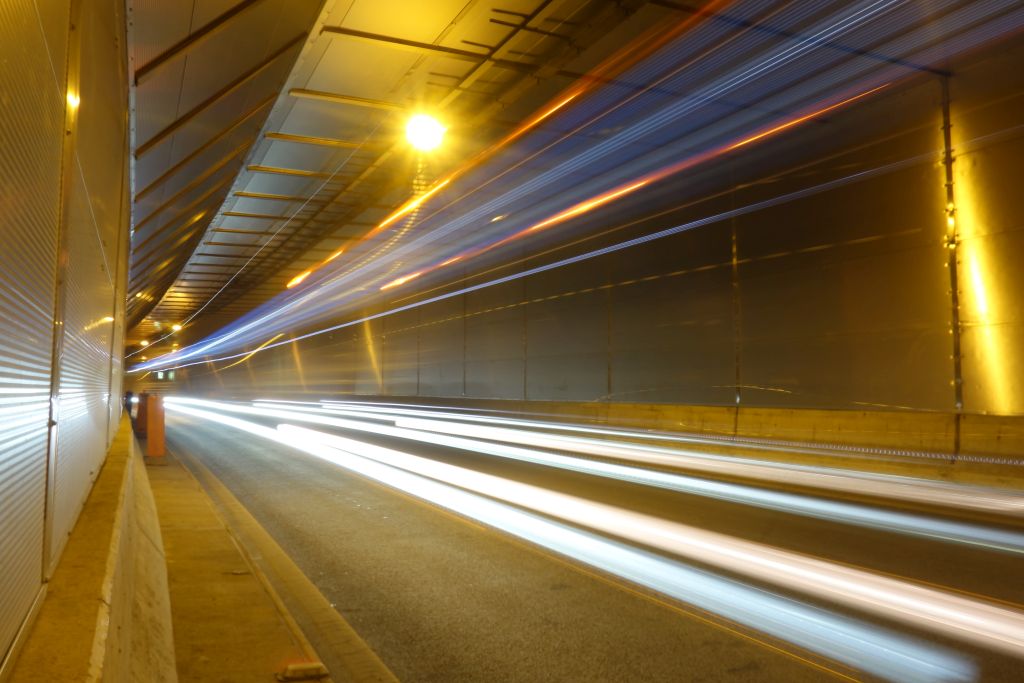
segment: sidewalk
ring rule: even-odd
[[[192,682],[247,683],[272,680],[289,665],[317,662],[315,653],[279,606],[275,597],[247,561],[200,485],[171,454],[146,463],[157,507],[166,555],[177,669],[179,680]],[[330,680],[323,677],[305,680]]]

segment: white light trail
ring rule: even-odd
[[[986,647],[1019,657],[1024,656],[1024,613],[955,594],[918,585],[761,544],[635,512],[444,463],[349,438],[285,424],[278,429],[289,437],[306,439],[519,506],[571,523],[780,587]]]
[[[388,419],[398,427],[473,437],[614,458],[650,465],[672,467],[787,485],[797,485],[817,489],[872,496],[949,508],[974,510],[1013,516],[1024,516],[1024,497],[1013,491],[900,476],[842,470],[834,468],[773,462],[687,450],[514,429],[462,424],[468,418],[460,415],[453,420],[408,419],[393,416]],[[350,410],[286,407],[274,402],[271,408],[260,408],[280,411],[276,416],[409,438],[415,438],[402,433],[382,431],[383,427],[371,429],[363,425],[299,418],[295,414],[340,414],[365,419],[365,414]],[[990,537],[1003,539],[995,545],[1009,543],[1009,547],[1020,549],[1022,536],[1008,532]],[[941,537],[947,533],[933,530],[922,535]],[[977,536],[971,541],[969,532],[963,541],[988,543]],[[487,417],[478,417],[478,421],[495,421]],[[557,426],[546,423],[544,428],[553,429]]]
[[[513,507],[366,457],[362,450],[369,445],[346,439],[358,454],[321,444],[323,434],[285,424],[276,429],[189,405],[179,400],[168,399],[167,410],[213,421],[294,448],[452,511],[474,519],[568,557],[783,640],[868,673],[894,681],[913,683],[969,681],[977,679],[976,667],[965,657],[896,632],[710,573]]]

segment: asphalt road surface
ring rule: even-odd
[[[402,681],[807,681],[869,678],[862,671],[668,596],[446,510],[294,448],[190,415],[168,414],[168,447],[200,461],[238,498],[330,602]],[[1020,555],[852,525],[483,454],[462,449],[334,428],[328,431],[466,469],[758,543],[967,596],[979,595],[1015,610],[1024,600]],[[894,629],[969,658],[981,680],[1020,680],[1024,662],[991,649],[903,625]],[[891,622],[814,599],[810,603],[892,630]],[[245,418],[274,427],[281,419]],[[718,575],[730,577],[731,572],[706,567]]]

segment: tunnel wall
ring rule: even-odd
[[[1014,265],[1024,252],[1018,179],[1024,175],[1024,46],[1020,38],[949,65],[951,75],[923,74],[892,84],[868,99],[767,139],[666,182],[651,203],[683,207],[634,224],[642,206],[611,207],[585,247],[567,247],[544,258],[548,261],[742,207],[738,215],[629,249],[452,298],[259,353],[242,363],[232,360],[179,370],[181,389],[225,396],[408,396],[528,401],[690,405],[729,410],[733,430],[743,421],[738,414],[780,416],[797,425],[802,411],[846,411],[852,424],[872,412],[910,416],[881,429],[896,429],[915,418],[955,451],[961,416],[1024,416],[1024,320],[1024,271]],[[528,258],[514,267],[520,271],[546,261]],[[952,173],[953,201],[946,195],[947,169]],[[952,137],[948,165],[944,135],[947,125]],[[515,272],[497,269],[488,278]],[[787,427],[774,417],[765,424]]]
[[[120,411],[121,357],[128,229],[127,100],[124,3],[113,0],[90,2],[1,0],[0,5],[0,88],[4,124],[0,128],[0,193],[4,210],[0,232],[0,381],[0,679],[12,659],[13,646],[42,594],[116,431]]]

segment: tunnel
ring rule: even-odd
[[[1024,4],[1010,0],[0,0],[0,683],[346,681],[1018,681],[1024,679],[1024,63]]]

